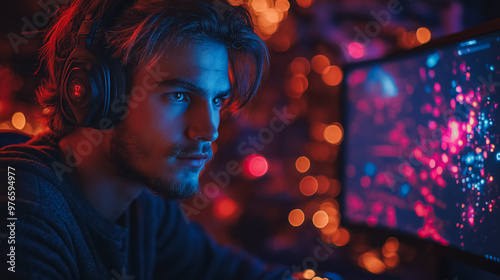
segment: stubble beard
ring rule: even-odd
[[[128,131],[122,123],[117,126],[112,135],[108,158],[115,167],[117,176],[139,183],[147,187],[152,193],[165,199],[176,199],[180,200],[189,198],[199,191],[199,184],[198,180],[187,180],[183,182],[176,180],[170,179],[142,170],[134,164],[138,162],[137,157],[141,152],[141,148],[133,134]],[[173,154],[172,150],[167,154]],[[175,151],[179,150],[176,147]]]

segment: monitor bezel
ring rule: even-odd
[[[348,113],[347,106],[347,74],[353,70],[369,65],[411,56],[433,49],[450,45],[481,36],[500,31],[500,18],[468,29],[463,31],[436,39],[413,49],[408,50],[398,51],[378,59],[352,63],[343,66],[344,78],[341,83],[340,108],[341,121],[344,131],[344,139],[340,145],[339,156],[340,167],[339,178],[342,188],[339,197],[339,201],[341,208],[341,213],[345,213],[345,184],[346,160],[345,155],[346,143],[348,142],[347,133],[349,128],[345,125]],[[369,230],[379,236],[386,238],[393,236],[402,240],[409,244],[418,248],[429,244],[439,254],[444,257],[448,257],[455,260],[495,274],[500,275],[500,263],[486,258],[486,257],[467,251],[461,250],[455,247],[445,246],[437,242],[430,239],[423,239],[411,234],[386,227],[376,226],[372,227],[362,223],[352,222],[342,216],[342,223],[346,228],[350,228],[356,230]]]

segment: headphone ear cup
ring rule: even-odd
[[[69,56],[65,64],[61,81],[61,108],[64,115],[68,121],[74,124],[85,127],[90,126],[91,117],[95,114],[96,108],[95,103],[102,103],[98,99],[102,97],[100,93],[103,89],[102,88],[103,83],[100,79],[98,74],[96,78],[96,68],[101,68],[98,64],[98,58],[84,48],[77,47]]]
[[[109,128],[122,117],[122,113],[126,110],[126,80],[125,71],[120,63],[103,55],[95,54],[86,49],[77,47],[68,58],[63,72],[62,81],[61,108],[64,115],[71,123],[84,127],[91,127],[97,129],[105,129]]]
[[[109,119],[111,123],[115,124],[124,118],[124,114],[127,109],[127,76],[125,69],[120,62],[107,56],[106,62],[109,70],[109,83],[110,87],[109,96],[109,104],[106,108],[106,110],[104,113],[104,117]],[[100,129],[110,128],[109,127],[103,127]]]

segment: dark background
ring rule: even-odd
[[[249,7],[260,34],[269,46],[271,63],[270,71],[258,95],[237,117],[223,120],[220,127],[220,136],[214,146],[215,158],[208,166],[202,178],[202,194],[183,204],[191,219],[199,221],[221,243],[232,244],[273,263],[283,262],[301,269],[310,268],[340,272],[347,279],[499,279],[468,267],[464,263],[449,262],[439,257],[432,246],[414,246],[401,240],[397,253],[397,261],[392,263],[383,256],[384,249],[394,240],[386,241],[386,235],[343,228],[339,218],[337,197],[341,188],[339,181],[338,143],[325,140],[324,131],[330,125],[340,126],[340,88],[337,84],[342,77],[333,67],[321,74],[326,65],[343,67],[348,63],[382,57],[391,52],[410,49],[420,44],[414,32],[422,26],[430,30],[433,40],[491,20],[498,16],[500,5],[499,1],[452,1],[340,0],[336,1],[280,0],[233,1],[234,4],[243,3]],[[27,23],[43,22],[44,4],[51,1],[20,0],[1,2],[0,8],[0,129],[18,129],[32,135],[41,129],[35,115],[42,109],[37,105],[34,93],[45,73],[37,58],[42,39],[40,35],[21,35],[22,27]],[[339,247],[328,251],[328,260],[315,259],[314,251],[320,244],[318,237]],[[281,129],[272,131],[272,119],[283,110],[296,116]],[[260,168],[259,161],[252,161],[251,149],[267,160],[268,169],[264,176],[252,177],[251,168]],[[302,209],[306,220],[298,226],[290,225],[289,214],[294,209]],[[328,226],[321,229],[320,221],[314,224],[312,218],[319,210],[328,213]],[[296,160],[302,156],[309,158],[310,166],[304,173],[297,171]],[[26,124],[14,125],[11,116],[20,111],[26,117]],[[229,176],[228,164],[232,161],[241,171]],[[383,18],[391,5],[395,5],[402,11]],[[302,179],[311,175],[303,183],[303,190],[313,189],[314,195],[305,195],[300,187]],[[26,38],[15,47],[9,38]],[[362,56],[354,59],[357,50],[355,46],[361,46]],[[47,23],[35,26],[37,30],[43,30]],[[348,46],[354,42],[362,45],[354,45],[350,54]],[[321,66],[324,57],[328,58],[327,64]],[[368,256],[373,257],[370,262],[364,262]],[[314,192],[316,181],[319,188]]]

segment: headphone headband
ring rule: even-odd
[[[111,107],[123,106],[126,101],[126,81],[125,72],[121,64],[108,56],[103,48],[96,48],[96,39],[103,22],[110,22],[114,13],[119,14],[118,7],[123,3],[129,1],[110,0],[105,3],[101,9],[97,8],[94,12],[87,14],[79,29],[76,47],[67,59],[62,73],[61,84],[61,108],[64,115],[70,122],[79,126],[106,129],[120,117],[119,113]],[[122,5],[123,10],[126,5]],[[108,120],[103,122],[104,118]]]

